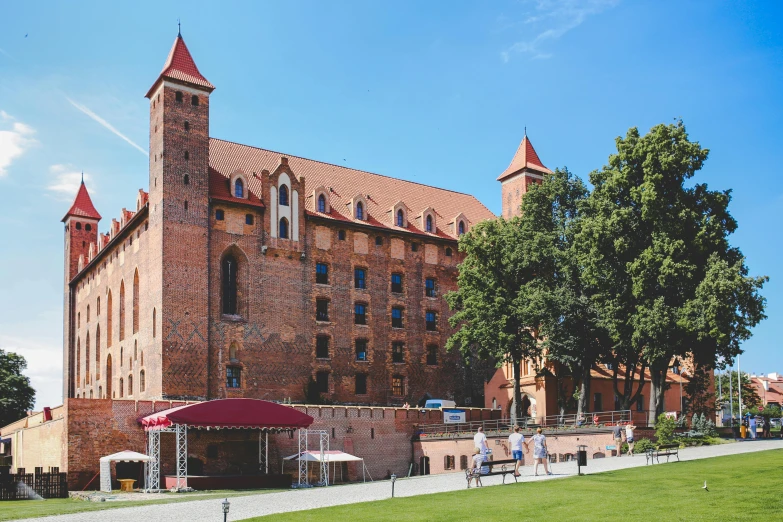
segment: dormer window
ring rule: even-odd
[[[363,220],[364,220],[364,207],[362,203],[358,202],[356,206],[356,219]]]
[[[234,194],[236,198],[244,198],[244,184],[242,180],[240,179],[236,179],[235,184],[234,190],[235,194]]]
[[[458,235],[460,236],[464,234],[465,232],[465,225],[463,221],[459,221],[458,226]]]
[[[325,195],[321,194],[318,196],[317,203],[317,211],[321,213],[325,213],[326,211],[326,200]]]
[[[426,223],[425,228],[426,232],[433,232],[433,223],[432,216],[427,214],[426,219]]]
[[[278,202],[279,200],[279,205],[284,206],[289,206],[289,196],[288,189],[286,185],[282,185],[279,189],[279,195]]]
[[[404,227],[404,214],[401,208],[397,210],[396,219],[396,225],[399,227]]]

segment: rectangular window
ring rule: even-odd
[[[241,368],[237,367],[229,366],[226,370],[226,384],[227,388],[241,388]]]
[[[224,211],[221,209],[216,209],[215,214],[215,219],[218,220],[224,220]]]
[[[355,395],[363,395],[367,394],[367,374],[356,374],[355,379]]]
[[[368,353],[368,341],[365,339],[356,339],[355,343],[356,361],[367,361]]]
[[[316,284],[328,284],[329,280],[328,279],[328,265],[324,263],[316,263]]]
[[[254,223],[254,216],[251,214],[246,214],[246,224],[249,225],[253,225]]]
[[[400,342],[393,342],[392,345],[392,363],[404,363],[404,343]]]
[[[392,328],[403,328],[403,308],[399,307],[392,307]]]
[[[330,338],[326,336],[318,336],[316,342],[316,358],[324,359],[329,358],[329,346]]]
[[[400,375],[393,375],[392,378],[392,395],[398,397],[404,396],[404,377]]]
[[[343,230],[339,230],[338,233],[338,239],[342,241],[343,240],[345,240],[346,236],[346,232]]]
[[[593,410],[594,412],[598,412],[603,411],[602,398],[602,394],[600,393],[594,393],[594,399]]]
[[[329,301],[326,299],[316,299],[316,321],[329,321]]]
[[[428,345],[427,348],[427,365],[437,365],[438,358],[437,354],[438,350],[438,345]]]
[[[362,268],[355,268],[354,273],[354,281],[356,289],[366,289],[366,270]]]
[[[320,371],[316,373],[316,381],[317,389],[319,393],[329,393],[329,372],[325,371]]]
[[[366,318],[366,305],[362,303],[355,303],[354,323],[358,325],[367,325]]]
[[[396,273],[391,274],[391,291],[394,293],[403,293],[403,278],[402,274]]]
[[[428,297],[436,297],[436,287],[434,278],[427,278],[425,281],[425,295]]]
[[[437,331],[437,312],[427,311],[425,316],[426,324],[426,330],[431,331]]]
[[[636,411],[639,412],[643,412],[644,404],[644,395],[640,395],[638,400],[636,404]]]

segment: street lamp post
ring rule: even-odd
[[[226,499],[222,502],[222,509],[224,516],[224,522],[228,521],[227,520],[227,515],[229,512],[230,504],[226,497]]]
[[[680,368],[680,364],[679,359],[675,359],[672,367],[675,371],[679,378],[680,388],[680,416],[684,415],[683,414],[683,410],[682,389],[682,380]]]
[[[391,478],[392,488],[392,498],[394,498],[394,490],[396,479],[397,478],[396,474],[392,474],[390,478]]]

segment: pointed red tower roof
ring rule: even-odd
[[[182,34],[178,34],[171,49],[165,64],[158,78],[145,96],[148,98],[152,95],[152,91],[157,87],[158,83],[164,79],[170,79],[182,83],[202,88],[212,92],[215,88],[199,71],[181,35]]]
[[[62,220],[64,222],[68,217],[73,216],[99,220],[102,218],[95,208],[92,202],[83,180],[71,207]]]
[[[525,135],[516,152],[510,164],[505,170],[496,180],[500,181],[524,169],[528,169],[542,174],[547,173],[552,173],[552,171],[545,167],[541,161],[527,136]]]

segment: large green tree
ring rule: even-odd
[[[680,120],[676,124],[655,126],[644,137],[633,127],[624,138],[616,138],[617,153],[610,156],[607,165],[589,176],[594,189],[590,197],[588,217],[583,220],[578,239],[586,279],[597,291],[595,300],[602,323],[613,338],[618,361],[630,369],[639,365],[650,369],[651,385],[649,409],[651,424],[662,411],[666,372],[674,357],[691,357],[700,364],[713,367],[718,356],[730,360],[740,353],[739,343],[750,336],[750,328],[763,319],[764,299],[758,294],[766,278],[750,278],[740,251],[730,246],[728,237],[738,226],[728,210],[730,191],[710,191],[705,184],[691,184],[690,180],[702,167],[709,151],[689,140],[684,124]]]
[[[541,348],[538,329],[542,321],[546,288],[542,283],[541,273],[551,270],[538,239],[531,234],[529,222],[517,217],[507,220],[502,218],[480,222],[460,238],[459,249],[465,256],[459,267],[458,290],[444,295],[453,313],[448,322],[458,330],[446,342],[447,349],[459,349],[466,358],[474,354],[483,359],[510,363],[513,368],[514,418],[521,418],[520,362],[524,359],[534,359],[539,356]]]
[[[21,373],[27,366],[25,358],[17,354],[0,349],[0,426],[4,426],[26,416],[26,411],[31,409],[34,405],[35,391],[30,385],[29,378]]]

